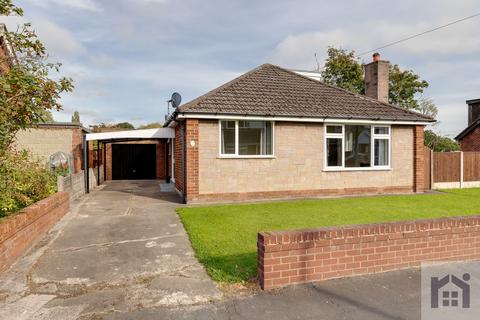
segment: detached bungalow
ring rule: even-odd
[[[360,95],[328,85],[303,75],[269,64],[264,64],[196,99],[178,107],[165,124],[175,129],[175,141],[171,146],[171,175],[177,189],[188,203],[199,202],[311,197],[337,195],[422,192],[424,188],[424,126],[434,121],[429,117],[388,104],[389,62],[380,60],[377,53],[373,62],[365,66],[366,77],[366,96]]]

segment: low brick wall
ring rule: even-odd
[[[57,193],[30,206],[23,209],[18,213],[0,220],[0,273],[9,268],[28,248],[48,230],[62,217],[69,211],[69,196],[67,192],[57,192]]]
[[[399,222],[290,231],[262,232],[258,234],[258,277],[261,286],[265,291],[287,285],[335,278],[369,274],[420,266],[422,261],[438,261],[455,260],[459,261],[480,260],[480,216],[468,216],[404,222]]]

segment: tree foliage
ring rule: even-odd
[[[454,140],[448,137],[440,135],[441,134],[436,133],[431,130],[425,130],[424,142],[426,146],[436,152],[442,152],[459,151],[460,147],[458,143]]]
[[[61,77],[57,80],[49,76],[53,72],[58,72],[61,64],[49,62],[45,47],[39,39],[29,22],[18,27],[16,31],[8,32],[3,35],[7,44],[12,49],[0,63],[9,67],[0,77],[0,151],[4,153],[10,145],[17,131],[29,125],[46,121],[51,110],[61,110],[60,95],[64,92],[70,92],[73,88],[72,79]],[[0,14],[5,15],[23,15],[23,10],[15,6],[11,0],[0,0]]]
[[[331,47],[327,51],[327,57],[325,65],[321,75],[324,82],[356,93],[362,94],[364,93],[363,68],[356,57],[354,51],[348,52],[344,50]]]
[[[25,151],[17,151],[11,150],[5,153],[1,160],[0,169],[0,218],[36,202],[56,192],[56,176],[54,172],[50,171],[42,161],[32,159],[32,155]]]
[[[363,95],[365,91],[363,67],[359,58],[355,56],[355,52],[331,47],[327,50],[327,57],[325,66],[321,74],[324,82]],[[437,109],[431,100],[426,100],[422,102],[417,96],[422,93],[429,85],[427,81],[420,79],[420,76],[416,74],[411,70],[401,70],[399,66],[395,64],[390,66],[389,95],[389,103],[408,109],[413,109],[424,113],[428,115],[436,115]]]
[[[120,122],[122,123],[118,123],[110,124],[103,123],[96,125],[90,125],[91,130],[94,132],[110,131],[114,131],[118,129],[128,130],[132,130],[135,128],[134,127],[131,123],[127,122]]]
[[[78,111],[74,111],[74,112],[71,118],[71,122],[74,123],[81,123],[80,119],[80,115]]]
[[[401,70],[398,65],[395,64],[390,66],[389,85],[389,102],[407,109],[414,109],[418,110],[419,106],[419,103],[416,95],[423,92],[429,85],[427,81],[420,79],[419,75],[415,74],[412,70]]]
[[[161,128],[163,125],[161,123],[157,122],[153,122],[151,123],[150,123],[143,125],[138,126],[138,129],[146,129],[157,128]]]

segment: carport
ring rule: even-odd
[[[105,161],[103,167],[105,180],[108,176],[112,180],[128,180],[151,179],[159,179],[159,176],[164,177],[168,183],[173,176],[173,143],[175,136],[174,128],[156,128],[154,129],[132,130],[93,133],[89,133],[84,136],[83,147],[83,154],[84,168],[88,168],[90,141],[96,141],[99,145],[96,150],[98,159],[101,155],[102,150]],[[88,170],[84,170],[85,178],[85,191],[89,194],[89,177]],[[100,175],[100,166],[97,166],[98,176]],[[107,157],[107,147],[108,149],[108,157],[109,161],[106,161]]]

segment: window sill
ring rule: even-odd
[[[218,159],[275,159],[276,157],[272,155],[263,155],[265,156],[259,155],[221,155],[216,158]]]
[[[360,171],[390,171],[393,169],[390,167],[381,167],[377,168],[373,167],[362,167],[358,168],[324,168],[323,171],[326,172],[341,172]]]

